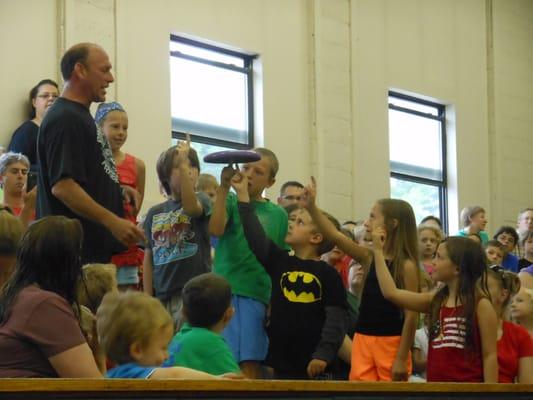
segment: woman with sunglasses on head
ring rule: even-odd
[[[28,157],[30,161],[32,171],[36,171],[37,163],[37,155],[36,150],[37,136],[40,125],[44,116],[59,94],[58,84],[52,80],[48,79],[43,79],[29,91],[29,119],[17,128],[13,134],[7,150],[17,153],[21,153]]]
[[[520,289],[520,282],[516,274],[505,270],[500,265],[492,265],[488,270],[487,283],[492,303],[498,317],[497,346],[497,351],[499,370],[499,383],[533,383],[533,341],[525,328],[503,319],[510,300]]]

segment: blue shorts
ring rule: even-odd
[[[266,306],[262,303],[256,300],[250,298],[237,295],[232,295],[232,304],[235,310],[235,314],[222,333],[222,335],[228,344],[234,356],[238,363],[245,361],[263,361],[266,357],[268,349],[268,339],[265,330]]]
[[[139,266],[123,266],[117,268],[117,285],[137,285],[139,282]]]

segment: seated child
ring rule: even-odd
[[[97,313],[97,329],[99,341],[106,355],[119,366],[107,372],[107,377],[114,378],[167,379],[173,378],[184,379],[215,379],[215,376],[183,367],[161,367],[168,356],[167,348],[173,334],[173,319],[158,299],[152,297],[142,292],[128,291],[120,293],[111,293],[105,296]]]
[[[515,273],[519,273],[519,259],[513,252],[518,244],[519,239],[516,231],[514,227],[508,226],[503,226],[498,229],[493,238],[493,239],[498,240],[503,246],[504,254],[501,266],[505,269]]]
[[[485,251],[489,266],[492,265],[501,265],[504,255],[504,247],[499,241],[495,240],[491,240],[487,242],[485,247]]]
[[[345,291],[340,277],[336,271],[323,261],[319,260],[320,256],[333,248],[333,244],[325,240],[314,224],[308,212],[304,209],[299,210],[295,221],[290,223],[285,242],[294,249],[294,256],[290,256],[285,249],[281,248],[268,238],[250,202],[248,191],[248,180],[245,174],[238,173],[232,179],[232,185],[237,192],[239,212],[247,241],[254,254],[270,276],[272,281],[271,312],[270,323],[267,330],[270,341],[266,363],[273,368],[276,378],[295,379],[315,378],[325,373],[329,365],[335,360],[345,336],[347,315],[347,307]]]
[[[196,192],[202,192],[210,199],[213,204],[216,199],[217,190],[218,186],[217,178],[210,174],[203,173],[199,175],[196,187]]]
[[[16,256],[20,240],[22,236],[24,229],[22,222],[6,209],[2,209],[0,212],[0,291],[12,273],[16,264]]]
[[[521,247],[523,251],[523,257],[519,259],[519,263],[518,268],[519,268],[519,272],[523,269],[528,267],[533,264],[533,231],[527,233],[524,237],[521,242]]]
[[[101,303],[104,296],[109,292],[117,292],[116,268],[114,264],[102,264],[94,263],[94,264],[85,264],[82,269],[82,276],[78,286],[77,297],[77,301],[79,305],[87,307],[95,315]]]
[[[217,375],[230,372],[237,373],[241,372],[237,363],[224,339],[220,334],[231,318],[234,312],[231,302],[231,287],[225,279],[213,273],[206,273],[191,279],[184,287],[182,293],[183,304],[182,312],[186,322],[174,337],[169,347],[169,357],[163,366],[182,366]]]
[[[513,298],[510,309],[512,319],[517,323],[525,328],[533,339],[533,290],[523,287],[521,287],[517,294]]]

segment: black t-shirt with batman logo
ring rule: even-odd
[[[40,127],[37,143],[37,151],[40,169],[38,184],[37,217],[39,218],[51,215],[61,215],[80,220],[84,233],[82,255],[82,262],[109,262],[112,255],[127,249],[118,242],[106,228],[101,225],[83,218],[76,214],[52,194],[52,187],[60,180],[70,178],[77,182],[94,201],[119,216],[123,217],[123,207],[121,190],[116,169],[108,142],[96,125],[88,109],[80,103],[59,97],[48,111]]]
[[[335,358],[338,350],[337,344],[343,340],[345,326],[338,327],[336,337],[323,337],[322,333],[326,320],[326,307],[334,307],[347,313],[346,293],[341,278],[334,268],[322,261],[305,260],[289,255],[287,251],[278,247],[266,237],[251,207],[246,203],[239,203],[239,209],[246,237],[253,252],[269,274],[272,280],[271,315],[267,330],[269,338],[269,349],[266,363],[279,372],[288,373],[305,373],[308,364],[312,358],[318,358],[330,362]]]

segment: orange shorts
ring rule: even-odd
[[[356,381],[392,381],[392,375],[391,371],[400,344],[401,336],[370,336],[356,333],[353,340],[351,364],[351,369],[349,379]],[[412,360],[410,352],[407,361],[407,369],[409,376],[412,372]]]

